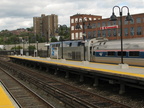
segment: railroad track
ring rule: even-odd
[[[58,99],[60,100],[67,105],[68,105],[74,108],[130,108],[130,107],[114,101],[98,95],[93,93],[88,92],[75,87],[69,85],[58,81],[51,78],[41,73],[35,72],[35,70],[29,69],[20,65],[16,64],[15,64],[8,62],[3,61],[3,64],[1,61],[0,66],[9,71],[14,75],[18,76],[21,79],[29,82],[41,89],[47,93],[52,95]],[[16,67],[18,68],[13,68]]]
[[[35,93],[20,82],[6,71],[4,69],[0,68],[0,77],[1,81],[4,85],[9,93],[10,93],[12,97],[16,102],[19,107],[20,108],[54,108],[51,104],[47,102],[42,98]]]

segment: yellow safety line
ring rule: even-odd
[[[0,87],[0,108],[15,108],[13,104],[3,89],[1,85]]]
[[[105,69],[97,68],[82,66],[75,65],[69,64],[61,63],[49,61],[46,61],[35,59],[26,58],[20,57],[11,56],[11,57],[25,59],[27,60],[38,61],[47,63],[56,64],[67,66],[69,66],[79,68],[93,70],[102,71],[108,73],[117,73],[118,74],[131,76],[144,78],[144,75],[142,74],[131,73],[119,71]],[[137,67],[135,68],[140,68],[138,67]],[[134,66],[133,65],[133,67],[134,67]]]

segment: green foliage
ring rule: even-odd
[[[32,45],[28,46],[28,49],[31,50],[35,50],[35,48],[36,50],[35,45]]]
[[[23,48],[20,46],[14,46],[16,47],[12,47],[11,50],[19,50]]]
[[[18,33],[14,33],[10,31],[6,30],[2,30],[0,33],[0,44],[20,44],[24,42],[27,43],[27,42],[34,43],[37,41],[40,43],[41,42],[45,42],[47,41],[45,36],[44,38],[42,35],[43,34],[37,34],[35,37],[35,34],[33,32],[33,27],[29,28],[25,28],[28,30],[26,31],[24,31],[17,34]],[[59,26],[58,33],[60,37],[61,35],[61,39],[59,40],[69,40],[70,38],[70,28],[69,28],[65,26],[61,26],[60,28]],[[52,37],[51,42],[57,42],[58,40],[54,37]]]
[[[60,26],[58,32],[59,30],[60,40],[60,41],[65,40],[70,40],[70,27]]]
[[[51,40],[51,42],[57,42],[58,40],[54,37],[52,37]]]

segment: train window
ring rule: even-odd
[[[129,54],[129,56],[139,56],[139,51],[130,51]]]
[[[118,56],[121,56],[121,51],[118,51]],[[126,56],[126,51],[123,51],[123,56]]]
[[[115,52],[113,51],[109,51],[107,55],[110,56],[115,56]]]

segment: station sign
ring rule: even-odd
[[[100,27],[100,31],[101,30],[109,29],[118,28],[118,25],[114,25],[110,26]]]

